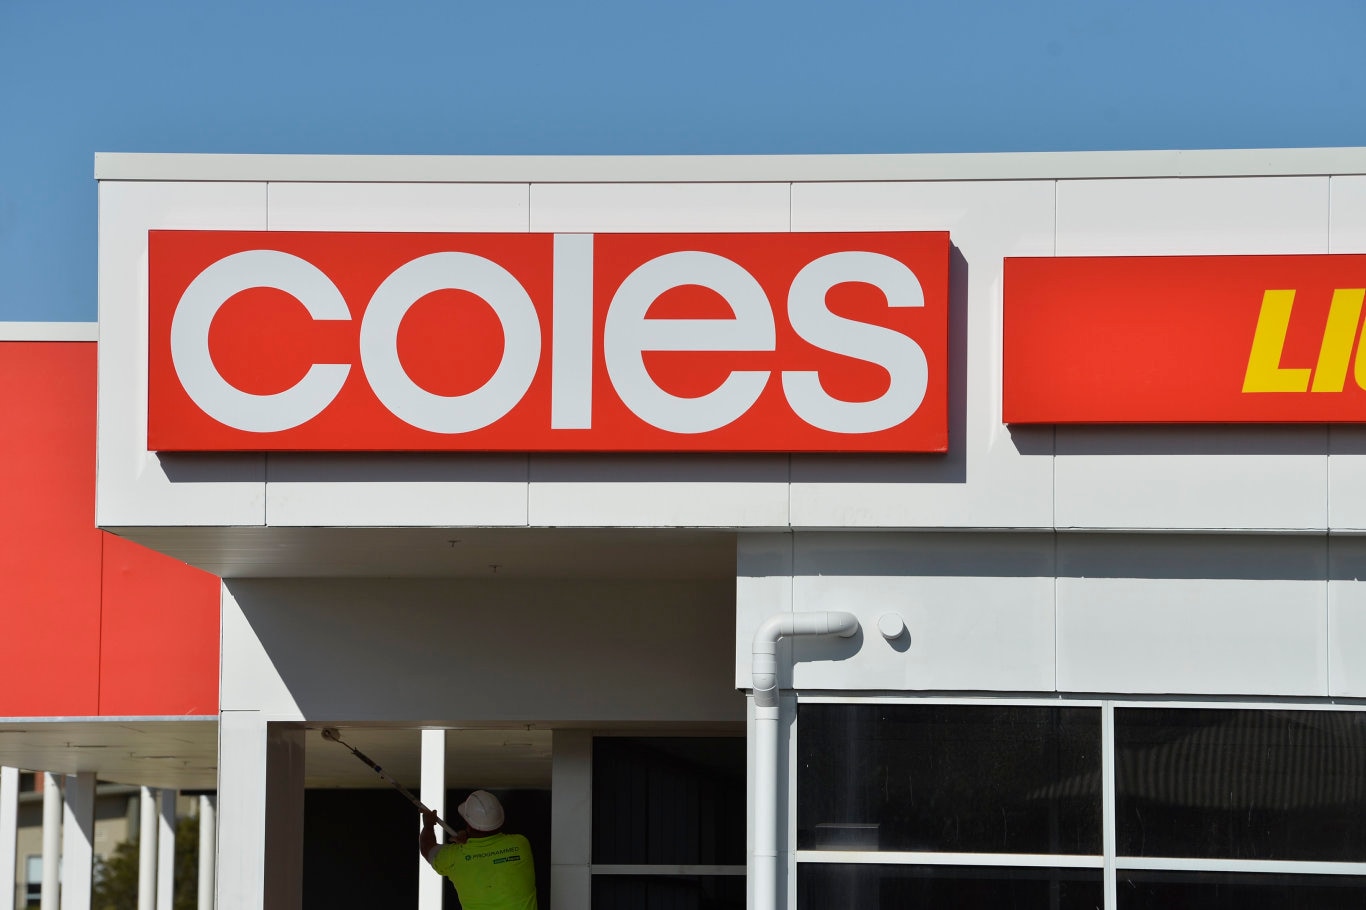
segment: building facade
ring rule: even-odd
[[[1359,357],[1366,255],[1366,150],[1324,149],[1086,154],[622,159],[101,155],[97,527],[222,578],[217,724],[157,718],[196,755],[216,736],[213,766],[164,785],[218,790],[218,906],[311,906],[323,892],[308,871],[322,792],[375,785],[372,772],[320,733],[331,727],[438,807],[449,789],[499,788],[544,835],[544,906],[589,907],[1347,907],[1366,898],[1366,587],[1366,368]],[[423,907],[442,900],[430,877],[414,891]]]

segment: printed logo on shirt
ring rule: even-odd
[[[475,859],[479,859],[498,856],[502,854],[515,852],[519,849],[515,846],[510,846],[500,850],[475,854],[465,854],[464,859],[468,861]],[[496,863],[502,860],[495,860]]]

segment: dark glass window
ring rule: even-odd
[[[746,876],[682,876],[668,875],[650,876],[596,875],[592,883],[592,910],[744,910],[746,903]]]
[[[746,739],[735,737],[618,738],[600,736],[593,741],[593,862],[600,864],[744,865],[746,828]]]
[[[1132,872],[1119,870],[1117,884],[1119,910],[1344,910],[1366,908],[1366,878],[1341,876],[1247,874],[1204,872]]]
[[[800,704],[798,710],[798,848],[806,849],[1063,854],[1101,853],[1100,708],[1076,707]]]
[[[1366,862],[1366,714],[1332,711],[1116,708],[1115,714],[1117,838],[1119,856],[1300,860]]]
[[[1104,899],[1101,870],[1054,869],[803,863],[798,866],[798,910],[906,910],[910,908],[952,908],[956,910],[1100,910]]]

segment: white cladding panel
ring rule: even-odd
[[[1071,529],[1326,530],[1328,526],[1328,431],[1323,425],[1312,426],[1128,427],[1057,427],[1055,469],[1057,527]]]
[[[528,184],[337,183],[297,183],[279,182],[269,184],[269,230],[435,232],[526,232],[528,228]]]
[[[1048,256],[1053,254],[1054,185],[1051,181],[993,182],[795,184],[792,189],[793,231],[949,231],[951,243],[950,318],[949,451],[944,455],[883,456],[852,461],[848,456],[794,455],[792,461],[792,524],[797,527],[964,527],[1039,528],[1053,526],[1051,428],[1008,427],[1001,423],[1002,277],[1005,256]]]
[[[1057,182],[1056,256],[1106,256],[1324,253],[1328,251],[1329,177],[1230,177],[1198,179],[1176,178],[1104,180],[1065,180]]]
[[[1327,433],[1306,428],[1267,427],[1058,427],[1056,438],[1056,521],[1059,528],[1327,530]],[[1057,256],[1326,253],[1329,245],[1329,177],[1239,178],[1059,181],[1057,185]]]
[[[528,517],[532,526],[583,527],[783,527],[789,525],[788,498],[789,457],[784,455],[735,455],[715,454],[675,455],[655,453],[643,456],[615,455],[531,455]]]
[[[1366,426],[1333,425],[1329,430],[1328,482],[1329,486],[1329,525],[1333,530],[1366,531]],[[1331,178],[1330,201],[1330,251],[1334,253],[1366,254],[1366,176],[1352,175]]]
[[[1329,654],[1329,696],[1366,698],[1366,537],[1331,537],[1329,544],[1328,619]]]
[[[147,338],[148,231],[154,229],[216,229],[263,230],[267,224],[265,183],[105,183],[99,186],[99,252],[98,285],[100,316],[96,523],[102,526],[262,525],[265,521],[265,458],[255,454],[161,456],[147,451]]]
[[[1323,537],[1237,537],[1195,536],[1175,538],[1114,535],[1097,536],[1061,535],[1058,542],[1057,633],[1059,691],[1077,692],[1170,693],[1324,696],[1328,688],[1327,544]]]
[[[528,463],[526,455],[469,453],[455,456],[423,453],[393,454],[350,453],[309,455],[290,453],[269,453],[267,457],[267,506],[270,525],[302,527],[523,526],[527,525]]]
[[[778,232],[790,230],[790,186],[785,183],[688,183],[622,184],[532,184],[530,190],[530,226],[532,232]]]

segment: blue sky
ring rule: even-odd
[[[933,2],[691,0],[685,4],[647,0],[431,2],[110,0],[0,0],[0,321],[93,321],[96,317],[96,194],[92,171],[95,151],[444,154],[631,154],[888,153],[1180,148],[1366,146],[1366,4],[1359,0],[1149,0],[1145,2],[937,0]]]

